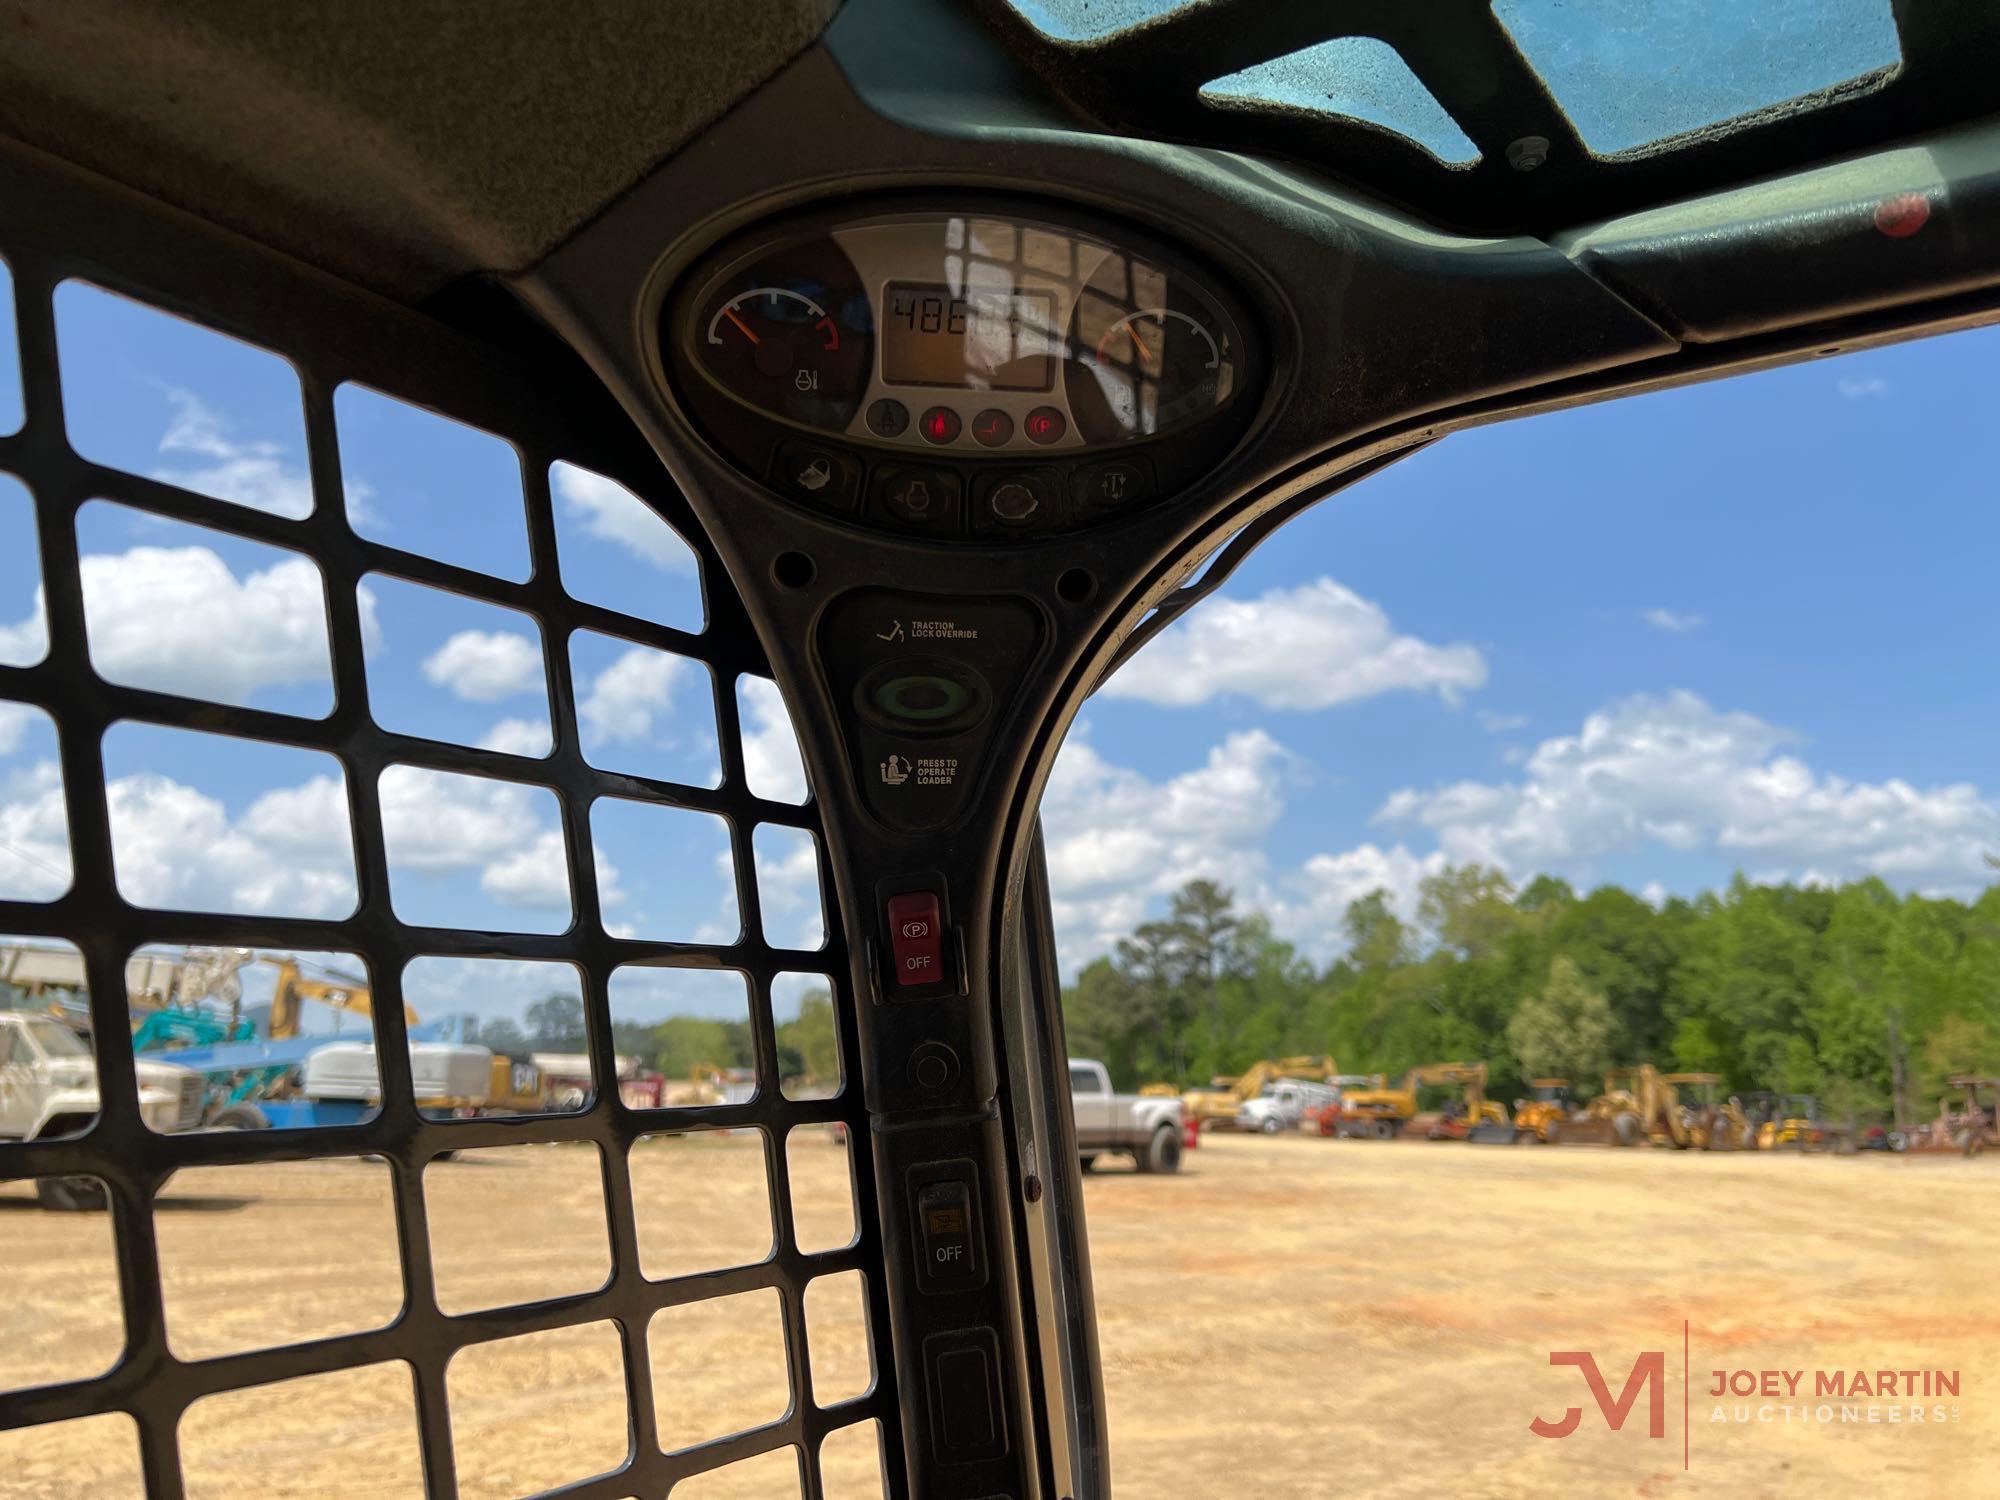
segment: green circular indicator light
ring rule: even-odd
[[[880,684],[873,693],[874,704],[885,713],[905,721],[930,722],[948,719],[962,713],[972,702],[971,694],[962,684],[945,677],[921,675],[894,678]]]

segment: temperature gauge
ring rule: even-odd
[[[1227,330],[1213,325],[1213,319],[1169,304],[1126,311],[1087,292],[1078,309],[1078,337],[1072,351],[1068,380],[1071,402],[1081,430],[1090,442],[1163,435],[1207,416],[1227,403],[1234,390],[1237,362]]]

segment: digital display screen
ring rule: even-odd
[[[968,288],[957,291],[942,284],[891,282],[884,288],[884,314],[880,326],[884,379],[891,384],[1041,392],[1053,389],[1057,338],[1054,330],[1055,298],[1051,293],[1010,288]]]

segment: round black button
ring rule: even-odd
[[[910,675],[892,678],[878,684],[873,690],[872,698],[877,707],[894,718],[922,723],[951,718],[964,711],[972,701],[972,693],[958,681],[942,676]]]
[[[909,422],[908,408],[901,402],[887,397],[872,403],[867,412],[867,424],[871,431],[884,438],[893,438],[899,436],[907,429]]]
[[[957,439],[962,429],[962,420],[956,411],[948,407],[937,406],[927,410],[920,420],[920,432],[927,442],[939,445],[949,444]]]
[[[948,734],[965,729],[985,718],[991,693],[982,676],[966,664],[938,656],[918,655],[883,660],[865,674],[854,689],[854,705],[864,719],[882,728],[905,734],[927,735]]]
[[[1042,406],[1030,412],[1024,423],[1024,431],[1031,441],[1040,445],[1048,445],[1059,441],[1066,432],[1067,423],[1062,411],[1050,406]]]
[[[949,1045],[938,1041],[929,1041],[919,1045],[912,1054],[909,1065],[909,1080],[922,1094],[933,1095],[942,1093],[956,1084],[961,1070],[957,1054]]]
[[[1001,447],[1010,440],[1014,431],[1014,419],[1005,411],[995,408],[989,408],[978,413],[972,421],[972,431],[975,438],[983,447]]]
[[[998,520],[1011,525],[1024,524],[1031,519],[1039,507],[1039,498],[1028,485],[1015,481],[1001,483],[993,489],[988,500],[989,509]]]

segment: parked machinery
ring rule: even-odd
[[[1515,1140],[1533,1141],[1539,1144],[1556,1144],[1579,1110],[1567,1078],[1537,1078],[1529,1081],[1529,1097],[1515,1100],[1513,1122]]]
[[[1333,1059],[1322,1054],[1262,1060],[1238,1077],[1215,1079],[1210,1087],[1189,1089],[1180,1093],[1184,1114],[1198,1129],[1214,1127],[1220,1121],[1233,1128],[1244,1105],[1263,1094],[1266,1086],[1281,1078],[1330,1083],[1340,1075]],[[1157,1083],[1144,1086],[1140,1091],[1141,1097],[1171,1097],[1175,1093],[1170,1085]]]
[[[1756,1091],[1745,1097],[1745,1107],[1755,1132],[1757,1150],[1804,1150],[1817,1149],[1825,1141],[1817,1098],[1811,1094]]]
[[[1343,1097],[1337,1134],[1391,1140],[1418,1115],[1418,1089],[1425,1086],[1456,1086],[1464,1089],[1463,1103],[1434,1124],[1431,1134],[1434,1139],[1466,1139],[1484,1143],[1512,1142],[1515,1130],[1503,1105],[1484,1097],[1489,1065],[1482,1061],[1437,1063],[1410,1069],[1396,1087],[1353,1091]]]
[[[1675,1090],[1692,1089],[1695,1098],[1677,1102],[1678,1113],[1690,1147],[1707,1150],[1750,1150],[1756,1147],[1755,1130],[1737,1097],[1720,1095],[1721,1075],[1702,1072],[1660,1074],[1662,1084]]]
[[[1941,1112],[1948,1121],[1951,1143],[1969,1157],[1979,1155],[1989,1146],[2000,1147],[2000,1080],[1988,1078],[1954,1077],[1948,1081],[1952,1089],[1962,1091],[1962,1108],[1951,1111],[1949,1099],[1941,1102]]]

